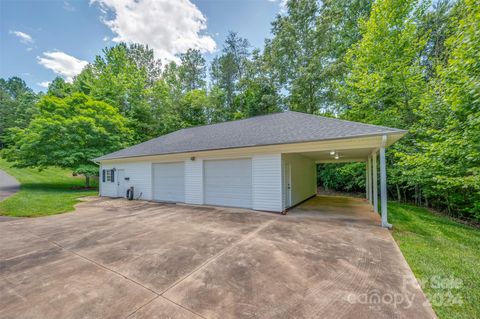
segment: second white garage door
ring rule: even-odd
[[[185,202],[185,189],[184,166],[184,162],[177,162],[173,163],[165,163],[153,164],[153,199],[158,201],[181,202]]]
[[[232,160],[210,160],[204,162],[204,197],[205,204],[248,208],[252,208],[252,163],[251,159],[234,159]]]

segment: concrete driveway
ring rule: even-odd
[[[363,199],[317,197],[295,209],[287,216],[229,208],[196,207],[114,199],[98,199],[77,205],[77,212],[41,218],[24,219],[0,223],[1,240],[0,245],[0,318],[328,318],[433,318],[434,314],[389,232],[379,227],[379,220]]]

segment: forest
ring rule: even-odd
[[[0,138],[1,156],[19,167],[39,167],[58,166],[89,177],[97,174],[98,168],[90,159],[182,128],[244,118],[286,110],[290,110],[404,129],[410,133],[387,151],[389,199],[404,202],[412,202],[459,218],[480,221],[480,2],[476,0],[447,0],[431,1],[409,0],[289,0],[283,12],[271,22],[271,38],[265,39],[264,48],[253,48],[246,39],[232,30],[215,57],[208,62],[199,50],[189,49],[174,61],[160,61],[148,45],[122,43],[106,48],[69,83],[60,77],[53,79],[46,92],[35,93],[19,76],[0,80]],[[343,191],[360,191],[365,187],[364,163],[318,166],[319,180],[326,188]]]

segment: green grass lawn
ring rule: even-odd
[[[423,283],[423,289],[439,318],[480,318],[480,229],[467,226],[448,218],[411,205],[405,205],[391,202],[389,206],[389,213],[390,221],[394,226],[393,235],[412,270],[419,281]]]
[[[77,187],[83,187],[85,180],[83,177],[73,177],[70,171],[57,168],[50,168],[39,172],[37,169],[22,169],[12,168],[11,164],[0,158],[0,168],[16,178],[21,184],[21,188],[19,192],[3,201],[0,202],[0,215],[23,217],[33,217],[49,215],[72,211],[74,204],[78,203],[78,198],[91,195],[96,195],[99,193],[94,190],[77,190],[72,188]],[[92,180],[90,182],[96,186],[96,181]]]

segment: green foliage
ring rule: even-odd
[[[221,55],[213,59],[211,66],[210,74],[213,86],[218,90],[223,90],[222,95],[215,95],[216,98],[212,101],[219,104],[212,105],[214,109],[223,111],[216,113],[216,117],[223,121],[243,117],[242,111],[245,107],[244,101],[242,95],[242,90],[240,83],[245,76],[246,70],[250,55],[249,49],[250,45],[246,39],[240,37],[234,32],[230,32],[225,42]]]
[[[86,196],[94,196],[99,193],[95,190],[87,190],[83,189],[84,181],[81,177],[73,177],[71,171],[55,167],[47,168],[41,171],[33,168],[17,168],[12,166],[12,163],[8,163],[4,160],[0,158],[0,168],[16,178],[21,184],[20,191],[8,198],[0,202],[0,215],[19,217],[33,217],[51,215],[71,211],[74,209],[74,205],[79,202],[78,198]],[[97,187],[97,181],[93,180],[93,186]]]
[[[343,110],[342,97],[339,93],[338,87],[343,85],[345,76],[349,70],[344,66],[343,57],[347,49],[360,38],[358,21],[369,15],[371,0],[329,0],[320,2],[315,0],[287,1],[285,15],[278,15],[272,25],[273,39],[266,41],[265,55],[275,80],[279,87],[286,92],[285,102],[290,109],[303,112],[323,114],[339,112]]]
[[[424,151],[415,157],[411,156],[404,159],[404,164],[412,167],[412,172],[417,172],[423,167],[429,167],[428,175],[426,191],[431,195],[438,197],[449,212],[455,211],[467,216],[480,220],[480,32],[478,27],[480,23],[480,8],[477,1],[468,0],[460,3],[462,12],[455,32],[445,41],[450,53],[446,65],[438,66],[439,78],[432,85],[432,90],[425,100],[421,113],[426,123],[432,116],[432,104],[435,108],[440,125],[434,122],[432,126],[427,126],[425,133],[430,136],[420,143]]]
[[[199,50],[190,49],[179,55],[177,60],[162,64],[147,45],[122,43],[106,49],[69,84],[60,78],[54,79],[39,107],[34,107],[39,97],[26,87],[21,79],[0,80],[0,146],[10,148],[7,152],[12,160],[17,160],[16,152],[26,155],[17,165],[45,167],[50,163],[51,154],[61,154],[71,164],[81,151],[78,147],[67,148],[52,134],[52,142],[35,132],[59,120],[56,112],[34,115],[49,103],[62,105],[73,100],[77,93],[84,93],[94,104],[100,101],[112,106],[126,131],[130,129],[129,138],[122,138],[122,145],[133,144],[186,127],[220,122],[270,113],[288,109],[381,125],[409,129],[409,134],[387,150],[389,194],[399,201],[408,201],[446,211],[453,215],[480,219],[480,126],[480,75],[479,0],[443,0],[431,2],[416,0],[291,0],[286,2],[286,10],[272,21],[272,38],[265,40],[265,50],[252,49],[248,41],[234,32],[229,33],[220,52],[208,65]],[[338,166],[324,165],[318,173],[327,188],[345,191],[360,191],[364,186],[363,167],[357,163]],[[38,160],[33,160],[34,142],[41,141],[49,145],[48,156],[41,153]],[[84,160],[89,156],[109,152],[105,145],[89,145]],[[72,129],[58,127],[58,132],[71,132],[79,123],[74,122]],[[80,135],[75,142],[82,147]]]
[[[327,190],[341,190],[351,192],[363,192],[365,187],[365,163],[354,163],[352,164],[323,164],[317,165],[317,184],[323,186]]]
[[[64,98],[72,94],[73,90],[73,86],[69,83],[67,83],[64,79],[60,77],[57,77],[49,84],[47,94],[61,98]]]
[[[370,123],[402,128],[409,127],[415,120],[414,109],[418,108],[425,85],[418,59],[419,53],[425,45],[425,40],[418,37],[417,27],[414,19],[418,9],[414,0],[381,0],[374,3],[369,19],[361,23],[362,39],[349,50],[346,55],[346,62],[350,71],[344,90],[349,105],[345,117],[352,120],[363,121]]]
[[[154,84],[154,80],[158,75],[160,62],[153,59],[153,51],[140,45],[134,45],[128,46],[122,43],[116,46],[103,50],[103,56],[97,56],[94,62],[90,64],[76,77],[74,84],[76,91],[90,95],[93,99],[104,102],[115,107],[128,121],[128,127],[133,130],[133,142],[141,142],[155,136],[155,124],[150,115],[151,105],[147,104],[146,90]]]
[[[23,80],[17,77],[13,77],[7,80],[0,79],[0,148],[7,146],[12,139],[11,134],[11,130],[17,128],[25,128],[28,124],[36,112],[35,104],[38,99],[38,95],[28,88]]]
[[[92,162],[92,159],[121,148],[129,144],[131,132],[126,126],[126,121],[115,108],[103,102],[97,101],[81,93],[76,93],[64,99],[48,95],[42,98],[38,104],[38,113],[25,129],[17,128],[12,139],[13,145],[4,151],[4,157],[14,163],[16,167],[37,167],[41,169],[51,166],[56,166],[67,169],[87,177],[98,174],[98,166]]]
[[[179,68],[178,75],[180,79],[181,85],[183,92],[187,92],[193,90],[205,88],[206,83],[205,79],[206,75],[206,62],[199,50],[190,49],[185,53],[180,55],[181,64]]]

